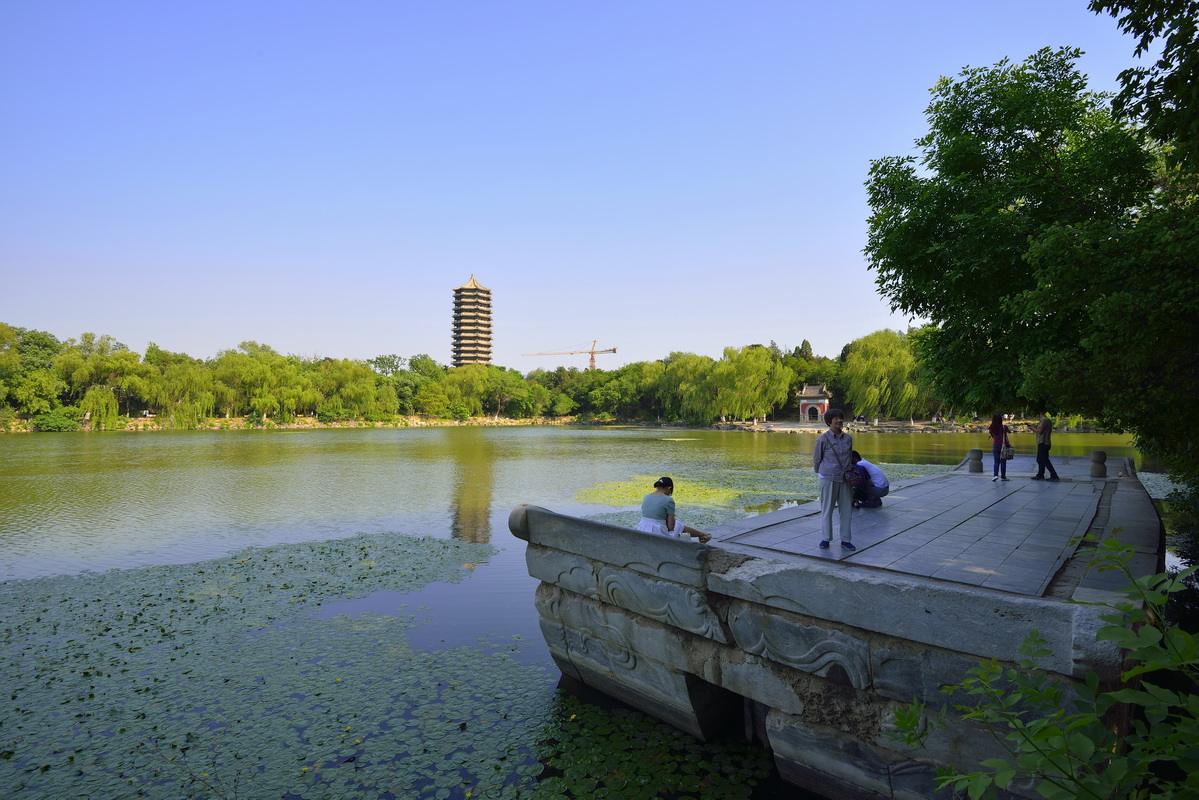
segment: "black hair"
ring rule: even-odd
[[[855,463],[862,460],[862,455],[857,451],[852,449],[851,454],[851,460]]]
[[[671,478],[667,476],[663,476],[654,482],[653,486],[655,489],[662,488],[673,487],[673,482]]]
[[[843,420],[846,418],[843,410],[838,408],[834,408],[829,410],[825,413],[823,418],[826,424],[827,425],[831,425],[832,420],[837,417],[841,417]]]
[[[993,415],[991,423],[988,429],[989,433],[993,436],[998,436],[1003,433],[1004,421],[1003,413],[997,413]]]

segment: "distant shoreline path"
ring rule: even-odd
[[[194,429],[175,428],[161,424],[155,417],[131,419],[124,428],[114,432],[165,432],[185,430],[212,431],[311,430],[379,428],[502,427],[567,426],[606,428],[666,428],[682,430],[718,430],[756,433],[819,434],[827,430],[823,423],[788,420],[761,422],[733,422],[698,425],[664,422],[624,421],[582,421],[574,417],[515,418],[484,416],[461,420],[432,418],[413,415],[396,417],[392,420],[373,421],[364,419],[323,422],[311,417],[299,417],[288,423],[268,421],[266,425],[251,425],[245,417],[213,417]],[[868,423],[850,423],[846,429],[852,433],[890,433],[901,434],[924,433],[985,433],[985,423],[948,424],[919,421],[880,421],[877,425]],[[1009,422],[1015,433],[1032,432],[1036,420]],[[27,420],[21,420],[18,427],[1,433],[33,433]],[[1059,432],[1084,433],[1108,433],[1100,429],[1083,428]],[[76,432],[93,432],[85,427]]]

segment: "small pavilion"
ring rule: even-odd
[[[828,410],[832,396],[825,384],[815,385],[804,384],[799,396],[799,408],[801,417],[807,421],[819,421]]]

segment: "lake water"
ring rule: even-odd
[[[492,543],[502,552],[475,580],[489,582],[486,592],[524,591],[523,568],[509,569],[524,554],[505,526],[509,510],[523,502],[574,515],[604,515],[614,506],[578,501],[579,493],[600,484],[668,473],[682,482],[675,494],[682,514],[690,506],[685,483],[692,478],[746,492],[718,509],[716,516],[740,515],[815,495],[809,467],[813,436],[667,429],[493,428],[463,428],[0,436],[0,580],[152,564],[197,561],[252,546],[333,538],[364,532],[390,532]],[[882,464],[955,465],[985,438],[968,434],[876,434],[855,436],[855,445],[868,459]],[[1136,456],[1128,437],[1103,434],[1056,434],[1053,454],[1079,455],[1103,448],[1112,456]],[[1035,450],[1031,436],[1016,435],[1013,443],[1021,453]]]
[[[510,739],[526,735],[554,742],[556,757],[591,761],[620,747],[581,743],[584,733],[564,731],[582,710],[565,714],[551,689],[556,675],[540,638],[521,542],[507,532],[507,514],[520,502],[630,525],[638,517],[635,504],[657,475],[674,475],[681,517],[699,527],[813,498],[817,490],[810,467],[811,435],[630,428],[587,429],[571,427],[465,428],[0,436],[0,587],[10,599],[37,594],[45,604],[69,608],[74,594],[119,585],[142,595],[168,579],[202,600],[212,597],[207,570],[185,566],[257,547],[345,540],[365,554],[373,536],[397,534],[462,542],[461,551],[441,553],[425,579],[390,584],[347,574],[324,583],[320,600],[290,624],[278,623],[237,639],[236,652],[246,651],[247,643],[291,629],[311,649],[279,696],[305,697],[312,692],[302,665],[321,660],[322,635],[349,654],[362,648],[358,672],[370,673],[377,639],[351,627],[403,616],[403,630],[393,630],[397,664],[430,657],[433,671],[458,669],[465,658],[495,665],[506,687],[526,681],[528,727],[508,730]],[[986,438],[967,434],[889,434],[855,436],[855,446],[896,480],[950,468]],[[554,756],[523,751],[499,786],[519,797],[519,780],[541,769],[539,791],[570,778],[585,790],[604,778],[556,769]],[[726,751],[714,752],[703,761],[681,765],[678,780],[715,791],[721,779],[748,787],[755,783]],[[466,797],[470,786],[484,786],[476,768],[454,767],[465,777],[444,783],[445,767],[432,760],[421,775],[402,775],[413,796]],[[1096,449],[1139,459],[1126,436],[1058,433],[1053,453],[1079,456]],[[633,734],[625,717],[607,715],[589,728],[658,741],[664,753],[680,747],[661,726]],[[346,557],[275,549],[270,566],[244,578],[250,586],[296,562],[321,570],[319,558]],[[33,649],[50,647],[32,632],[18,644],[5,638],[10,669],[23,669]],[[395,772],[376,757],[377,775],[368,771],[369,751],[354,752],[360,791]],[[214,627],[204,659],[224,658],[231,633]],[[357,748],[394,748],[394,719]],[[268,594],[238,597],[256,624]],[[406,707],[397,694],[398,717],[420,718],[423,701]],[[30,796],[52,796],[71,780],[30,788]],[[297,742],[280,742],[272,756],[289,763]],[[452,735],[421,729],[418,740],[462,739],[456,727]],[[214,570],[234,575],[249,559],[218,562]],[[1021,452],[1033,451],[1032,436],[1016,435],[1012,444]],[[0,740],[0,759],[22,749]],[[759,781],[755,797],[771,796],[770,781]],[[121,709],[120,684],[112,684],[112,706]],[[58,702],[33,685],[42,706]],[[306,797],[302,788],[285,788],[280,796]],[[470,752],[485,753],[490,744],[473,740]],[[88,574],[120,568],[120,579]],[[97,756],[97,781],[111,778]],[[259,674],[262,665],[250,659],[245,674]],[[130,761],[125,772],[146,770],[141,761]],[[403,548],[393,557],[426,558]],[[46,719],[41,733],[47,738],[56,720]],[[608,774],[632,771],[630,759]],[[435,578],[452,566],[454,579]],[[164,668],[147,661],[146,675]]]

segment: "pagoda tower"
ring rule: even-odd
[[[452,366],[456,367],[468,364],[491,364],[491,291],[477,282],[473,273],[467,282],[453,290],[452,359]]]

